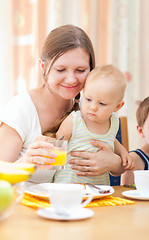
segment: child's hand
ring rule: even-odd
[[[122,160],[122,166],[124,166],[124,169],[127,170],[132,170],[134,167],[134,163],[133,159],[124,147],[125,146],[122,146],[117,139],[115,139],[114,144],[114,152],[120,156]]]
[[[121,153],[122,162],[122,166],[123,165],[125,170],[132,170],[134,167],[134,163],[133,159],[126,150],[125,152]]]

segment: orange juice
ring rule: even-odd
[[[53,149],[50,151],[57,154],[57,158],[56,156],[55,161],[54,163],[44,163],[47,164],[55,166],[62,166],[66,165],[67,151],[66,151],[59,149]],[[50,157],[45,156],[44,157],[48,158]]]
[[[53,163],[45,162],[45,164],[47,164],[55,166],[62,166],[66,165],[67,152],[68,142],[67,140],[63,140],[49,139],[49,141],[48,142],[52,144],[54,147],[53,149],[49,149],[49,151],[50,151],[57,154],[57,157],[53,159],[55,159],[55,162]],[[43,157],[49,158],[51,157],[45,156]]]
[[[51,151],[57,154],[57,158],[56,156],[55,161],[54,163],[51,163],[51,165],[56,166],[62,166],[66,165],[67,152],[63,150],[54,149]]]

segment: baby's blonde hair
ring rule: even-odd
[[[109,64],[105,65],[99,66],[95,68],[90,72],[86,81],[86,85],[87,84],[94,81],[98,81],[102,79],[104,79],[104,81],[108,80],[113,81],[118,89],[117,94],[119,94],[119,100],[122,100],[124,96],[126,88],[127,82],[124,74],[115,66],[111,64]],[[108,84],[107,82],[107,86],[108,88]]]

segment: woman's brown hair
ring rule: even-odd
[[[46,81],[51,67],[56,60],[61,56],[68,51],[72,49],[79,48],[79,47],[85,49],[89,55],[90,59],[90,72],[95,66],[95,56],[93,48],[91,41],[86,33],[80,28],[76,26],[72,25],[65,25],[56,28],[50,32],[45,41],[44,44],[41,54],[41,58],[44,64],[43,73],[44,80]],[[79,104],[78,104],[80,96],[80,92],[75,98],[74,105],[71,111],[80,109],[79,108]],[[50,65],[50,68],[49,65],[49,61],[52,61]],[[54,133],[57,129],[57,127],[54,131]],[[66,114],[68,115],[70,112]]]
[[[90,72],[95,66],[95,57],[93,47],[91,41],[86,33],[80,28],[76,26],[72,25],[66,25],[56,28],[49,33],[44,43],[44,45],[41,54],[41,58],[44,63],[44,69],[43,76],[46,80],[49,70],[51,69],[47,69],[49,61],[49,60],[53,60],[51,65],[61,56],[66,52],[72,49],[78,48],[79,47],[85,49],[88,53],[90,57]]]

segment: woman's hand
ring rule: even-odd
[[[55,159],[54,159],[57,155],[50,150],[52,150],[54,146],[50,143],[49,142],[51,138],[49,137],[43,136],[39,136],[41,137],[36,138],[35,142],[34,142],[31,144],[26,152],[25,156],[19,160],[17,161],[22,162],[27,162],[37,164],[37,168],[40,169],[50,169],[53,167],[49,164],[55,162]]]
[[[124,168],[121,164],[121,159],[118,155],[114,154],[112,150],[109,145],[101,141],[97,140],[91,140],[91,144],[101,149],[97,152],[72,152],[70,156],[77,157],[69,160],[69,163],[72,164],[72,169],[77,170],[76,174],[79,176],[97,176],[103,174],[107,172],[111,172],[111,174],[115,175],[119,175],[124,172]]]

